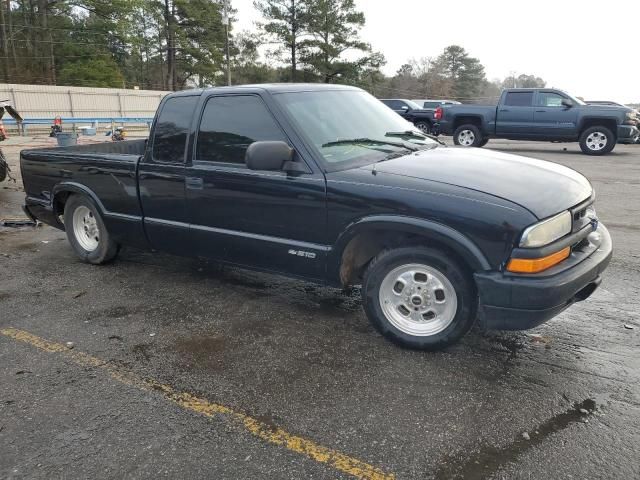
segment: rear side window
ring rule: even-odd
[[[533,92],[507,92],[504,104],[510,106],[520,106],[527,107],[532,106],[533,98]]]
[[[445,104],[445,102],[424,102],[423,104],[423,108],[435,108],[441,105],[441,104]]]
[[[245,165],[245,153],[250,144],[257,141],[287,141],[285,136],[260,98],[252,95],[244,96],[226,96],[212,97],[207,101],[203,114],[197,140],[196,159],[205,161],[220,162]]]
[[[195,108],[199,98],[198,96],[182,96],[168,99],[164,104],[155,125],[152,155],[154,161],[176,163],[183,163],[185,156],[185,149],[189,131]]]

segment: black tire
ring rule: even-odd
[[[454,131],[453,138],[454,144],[456,145],[468,147],[481,147],[481,144],[484,138],[480,130],[476,125],[472,124],[465,124],[460,126]],[[466,135],[467,141],[463,140],[463,135]],[[472,138],[472,142],[468,144],[468,139]]]
[[[431,134],[433,128],[431,123],[427,121],[423,120],[419,120],[414,123],[415,126],[419,129],[425,133],[430,134]]]
[[[480,142],[478,146],[481,147],[485,146],[489,141],[489,138],[483,138],[481,142]]]
[[[597,156],[608,154],[614,149],[616,142],[616,138],[609,128],[601,126],[595,126],[586,129],[582,132],[579,138],[579,144],[583,153],[588,155]],[[606,140],[598,143],[593,141],[593,136],[600,134],[601,138],[605,138]]]
[[[371,261],[365,273],[362,290],[363,307],[371,323],[383,336],[401,346],[421,350],[437,350],[442,349],[458,341],[471,327],[476,318],[477,306],[477,295],[470,274],[447,253],[438,249],[413,246],[383,251]],[[380,288],[388,274],[404,265],[416,263],[430,268],[446,278],[455,291],[457,305],[453,318],[449,324],[440,331],[425,335],[410,334],[400,329],[392,323],[384,312],[380,295]]]
[[[76,194],[70,196],[67,200],[64,210],[64,224],[68,240],[76,254],[82,261],[93,264],[103,264],[112,260],[117,256],[120,246],[112,239],[96,206],[88,197]],[[92,250],[85,248],[77,237],[74,228],[74,213],[81,207],[88,209],[95,222],[97,229],[96,237],[98,238],[96,247]]]

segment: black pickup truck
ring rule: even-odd
[[[380,101],[405,119],[412,123],[424,133],[436,135],[439,133],[434,116],[436,108],[426,108],[413,101],[405,99],[380,99]]]
[[[587,155],[602,155],[611,152],[617,143],[632,143],[638,133],[635,110],[625,107],[617,107],[589,105],[563,91],[552,89],[507,89],[502,92],[498,106],[464,105],[445,105],[436,109],[435,116],[439,123],[440,134],[453,135],[454,144],[473,147],[482,147],[492,138],[501,138],[515,140],[556,141],[579,142],[581,150]]]
[[[363,90],[345,86],[284,84],[218,88],[178,92],[163,98],[148,140],[21,151],[21,166],[26,196],[26,213],[66,232],[72,248],[82,260],[97,265],[114,259],[122,245],[149,248],[180,255],[206,257],[237,266],[283,274],[338,287],[361,284],[363,307],[369,319],[382,334],[402,345],[422,349],[439,349],[458,340],[478,317],[486,328],[525,329],[543,323],[577,301],[585,299],[595,290],[612,255],[611,238],[595,214],[593,187],[581,174],[559,165],[497,152],[446,148],[428,137]]]

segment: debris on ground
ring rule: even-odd
[[[547,347],[549,347],[552,342],[552,337],[546,335],[536,334],[528,334],[529,338],[532,343],[542,344],[546,346]]]
[[[624,328],[627,329],[632,330],[636,328],[632,325],[628,324],[624,324]]]
[[[157,334],[155,333],[150,333],[149,336],[151,337],[153,337]]]
[[[523,432],[522,435],[523,438],[528,441],[529,439],[530,441],[530,436],[527,432]]]
[[[7,218],[0,219],[0,226],[12,228],[29,227],[34,227],[38,224],[29,218],[25,217],[9,217]]]
[[[66,342],[66,347],[70,349],[73,349],[75,345],[74,342],[68,341],[70,342]]]
[[[79,291],[73,294],[73,298],[78,298],[86,294],[88,292],[84,291]]]

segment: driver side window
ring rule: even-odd
[[[565,98],[558,94],[551,92],[540,92],[538,95],[538,106],[549,107],[562,107],[562,102]]]
[[[287,141],[287,139],[260,98],[254,95],[212,96],[206,103],[198,132],[196,148],[196,160],[234,164],[243,168],[245,160],[245,153],[250,144],[257,141]]]

